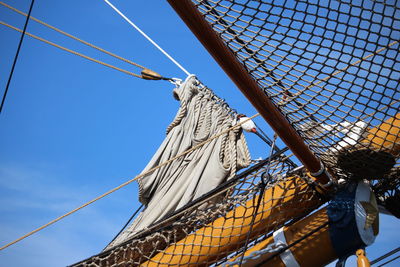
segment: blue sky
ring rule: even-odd
[[[141,80],[70,54],[26,36],[10,87],[8,97],[0,119],[0,239],[2,245],[9,242],[139,174],[165,137],[165,129],[175,116],[179,103],[172,98],[172,85],[167,82]],[[139,204],[137,200],[137,185],[134,183],[126,187],[33,236],[0,252],[0,266],[65,266],[100,252],[116,234]],[[32,15],[69,33],[156,71],[165,76],[185,78],[185,74],[152,46],[102,1],[64,1],[36,0]],[[254,109],[226,76],[165,1],[130,1],[114,0],[114,4],[118,7],[190,72],[196,74],[202,82],[211,88],[232,107],[250,116],[256,113]],[[140,70],[87,47],[31,21],[26,31],[87,55],[132,71]],[[20,37],[19,33],[0,25],[0,92],[4,90]],[[371,260],[391,249],[399,246],[398,220],[388,216],[381,216],[381,233],[376,243],[367,250]],[[22,29],[25,20],[22,16],[0,6],[0,20]],[[267,147],[253,136],[247,136],[253,158],[265,157],[269,153]],[[3,1],[27,13],[30,0],[10,1]],[[259,118],[255,121],[272,136],[270,129]]]

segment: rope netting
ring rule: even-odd
[[[227,1],[223,0],[191,0],[204,17],[247,70],[308,145],[338,179],[350,180],[371,179],[380,202],[386,205],[393,199],[394,211],[398,210],[399,187],[400,119],[398,81],[400,77],[399,58],[399,44],[400,14],[398,1],[300,1],[274,0],[270,1],[248,0]],[[271,160],[264,160],[203,196],[164,218],[120,244],[73,266],[100,266],[199,265],[203,266],[235,263],[246,249],[264,241],[285,224],[305,216],[324,202],[312,186],[312,182],[303,171],[293,172],[289,163],[283,158],[281,153],[276,153]],[[260,186],[262,178],[268,177],[268,182],[261,195]]]
[[[242,253],[241,249],[248,241],[249,247],[263,240],[273,232],[289,221],[304,216],[325,202],[310,184],[310,180],[305,178],[299,171],[293,171],[293,166],[286,160],[282,150],[271,156],[272,161],[264,160],[254,165],[210,192],[152,225],[146,230],[142,231],[123,243],[72,266],[136,266],[141,264],[145,265],[204,265],[221,264],[235,258]],[[250,226],[256,207],[260,193],[260,181],[267,171],[270,175],[250,232]],[[289,175],[285,175],[290,169],[295,173]]]
[[[377,180],[375,188],[381,203],[385,204],[388,197],[396,195],[399,200],[399,189],[400,113],[399,105],[400,95],[399,85],[400,71],[399,39],[400,35],[400,1],[374,1],[370,0],[354,1],[319,0],[307,1],[296,1],[274,0],[270,1],[248,0],[227,1],[223,0],[209,0],[205,1],[193,0],[198,10],[259,85],[260,90],[264,91],[296,130],[310,148],[339,179],[362,179]]]

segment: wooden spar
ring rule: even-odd
[[[240,267],[263,266],[279,267],[292,266],[324,266],[336,259],[346,257],[360,248],[364,248],[373,243],[379,231],[379,213],[374,193],[367,182],[358,182],[357,186],[349,185],[339,190],[327,206],[303,218],[274,231],[275,232],[264,240],[247,249],[244,254],[240,254],[229,260],[232,266],[238,266],[242,257],[247,259],[241,263]],[[360,261],[366,264],[369,261],[361,256]],[[364,206],[371,206],[367,210]]]
[[[368,134],[366,138],[360,142],[369,146],[373,149],[386,151],[390,153],[395,156],[398,156],[400,153],[400,113],[398,113],[393,117],[388,119],[380,125],[368,131]]]
[[[365,250],[361,249],[360,249],[356,251],[357,261],[357,267],[370,267],[370,263],[367,257],[366,256]]]
[[[204,262],[212,263],[226,256],[241,247],[246,241],[247,235],[250,230],[252,218],[259,195],[253,199],[249,199],[244,205],[239,205],[224,216],[219,218],[181,239],[153,257],[148,261],[140,265],[142,266],[198,266],[199,263]],[[285,181],[281,182],[270,188],[266,189],[258,212],[251,231],[250,238],[253,238],[263,233],[271,231],[276,225],[280,225],[289,218],[297,217],[314,208],[322,204],[323,200],[319,199],[318,195],[309,191],[310,193],[300,194],[310,186],[301,178],[293,177]]]
[[[288,249],[297,262],[301,266],[325,266],[337,258],[337,256],[332,244],[331,238],[329,232],[328,218],[327,209],[324,208],[297,222],[292,225],[283,227],[283,235],[287,244],[291,244],[315,230],[321,228],[312,235],[311,235],[295,245]],[[266,252],[258,257],[248,260],[242,264],[243,267],[258,266],[267,266],[282,267],[286,266],[282,259],[280,256],[272,257],[276,252]],[[276,242],[276,237],[272,236],[257,244],[245,252],[245,256],[248,256],[255,252],[263,249]],[[241,254],[230,260],[231,262],[238,261],[242,255]]]
[[[231,51],[203,17],[190,0],[167,0],[178,14],[227,74],[231,79],[258,111],[296,156],[312,174],[321,170],[321,162],[308,147],[296,131],[284,116],[261,89],[245,68],[237,59]],[[321,173],[315,180],[322,185],[326,184],[331,181],[326,172]]]

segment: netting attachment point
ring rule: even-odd
[[[326,171],[325,169],[325,165],[321,162],[323,161],[320,161],[320,169],[316,172],[310,172],[310,174],[314,177],[320,176],[322,174]]]
[[[327,176],[329,179],[329,181],[328,182],[324,184],[320,184],[319,186],[325,189],[326,189],[332,186],[333,184],[333,179],[330,173],[329,172],[325,172]]]
[[[259,184],[263,187],[264,187],[269,183],[271,179],[271,175],[267,172],[266,171],[262,173],[261,176],[261,184]]]
[[[178,78],[170,78],[169,81],[170,82],[176,86],[178,87],[182,85],[181,84],[183,83],[183,80]]]
[[[325,166],[321,160],[320,163],[320,169],[316,172],[309,172],[309,174],[313,177],[317,177],[323,174],[324,174],[328,177],[329,181],[328,182],[324,184],[318,183],[318,186],[324,188],[322,189],[326,189],[330,187],[334,184],[333,182],[333,178],[329,172],[327,171],[326,170]]]

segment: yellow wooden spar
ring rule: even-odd
[[[370,263],[367,257],[366,256],[365,251],[362,249],[358,249],[356,253],[357,257],[357,267],[370,267]]]
[[[363,140],[361,142],[368,145],[373,149],[381,150],[389,153],[395,156],[399,155],[400,151],[400,112],[393,117],[388,119],[380,125],[368,131],[367,137]]]
[[[256,266],[283,267],[288,266],[324,266],[338,258],[346,258],[357,250],[357,254],[360,262],[367,264],[368,260],[362,254],[359,249],[369,245],[373,243],[378,232],[379,222],[378,209],[375,197],[368,183],[362,181],[357,183],[357,186],[350,184],[340,189],[328,205],[305,218],[294,223],[276,230],[272,235],[250,248],[244,253],[243,262],[241,260],[243,255],[241,254],[230,260],[232,266],[243,266],[247,267]],[[365,267],[369,265],[359,265]]]
[[[201,228],[159,253],[148,261],[142,264],[144,266],[161,266],[182,265],[186,266],[197,265],[202,262],[211,262],[223,257],[236,250],[243,245],[247,237],[258,196],[248,201],[243,206],[239,206],[206,226]],[[274,187],[266,189],[257,215],[251,232],[251,237],[271,231],[276,225],[281,224],[289,218],[293,218],[319,205],[323,202],[312,190],[307,191],[308,184],[300,178],[296,177],[292,177],[283,182],[277,183]]]
[[[396,163],[396,161],[400,154],[400,112],[394,116],[386,120],[379,125],[369,130],[362,134],[363,137],[355,145],[349,146],[339,152],[337,158],[337,166],[346,172],[352,174],[351,179],[383,179],[390,171]]]
[[[143,264],[143,266],[192,265],[202,262],[212,262],[219,258],[224,257],[244,243],[250,228],[251,218],[255,208],[254,203],[258,201],[256,196],[253,200],[248,200],[244,206],[240,206],[228,213],[225,217],[219,218],[210,224],[200,229],[178,242],[168,247],[165,251],[161,252]],[[306,210],[317,205],[322,202],[315,197],[303,202],[303,195],[300,199],[296,193],[304,190],[308,185],[298,177],[278,184],[272,188],[266,190],[259,213],[256,217],[252,233],[252,237],[272,230],[278,223],[297,216]],[[317,266],[326,264],[337,258],[329,237],[328,226],[320,230],[307,242],[303,241],[292,248],[292,252],[301,264],[305,266]],[[400,113],[367,132],[366,139],[360,140],[364,145],[368,145],[372,150],[385,151],[396,157],[400,151]],[[299,238],[306,233],[328,221],[325,208],[284,230],[284,234],[288,243]],[[273,236],[247,251],[245,255],[249,255],[254,251],[262,249],[273,242]],[[268,266],[285,266],[280,257],[275,257],[269,261]],[[271,254],[266,254],[260,260],[264,260]],[[316,252],[319,257],[312,257]],[[249,266],[260,263],[255,262]]]
[[[291,244],[313,231],[320,228],[317,232],[290,248],[287,253],[291,253],[292,255],[300,266],[323,266],[336,259],[337,257],[331,242],[328,225],[322,226],[328,222],[327,208],[323,208],[315,213],[287,227],[283,227],[283,234],[287,244]],[[277,256],[269,259],[274,253],[274,252],[263,254],[257,258],[248,260],[241,265],[244,266],[255,266],[261,265],[279,267],[284,267],[286,266],[281,257]],[[276,242],[276,237],[272,236],[252,247],[245,252],[245,256],[248,256],[255,252],[263,249]],[[240,255],[230,261],[235,261],[242,256]]]

